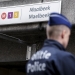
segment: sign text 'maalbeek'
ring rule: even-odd
[[[45,7],[41,6],[37,8],[31,7],[33,8],[30,8],[29,12],[34,12],[41,11],[45,11],[50,10],[50,6]]]

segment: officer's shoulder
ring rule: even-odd
[[[74,58],[75,58],[75,57],[72,53],[65,51],[60,51],[55,54],[58,58],[71,58],[69,57]]]

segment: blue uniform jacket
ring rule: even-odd
[[[27,64],[26,70],[27,74],[28,75],[75,75],[75,57],[70,53],[64,50],[66,49],[58,42],[53,40],[45,40],[44,45],[41,49],[42,50],[37,51],[31,58]]]

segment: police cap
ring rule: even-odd
[[[59,25],[64,25],[71,29],[72,27],[72,25],[69,21],[64,15],[57,13],[51,13],[49,17],[48,25],[50,26]]]

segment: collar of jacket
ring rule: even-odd
[[[60,50],[65,50],[63,51],[67,50],[63,47],[63,45],[58,42],[54,40],[48,39],[47,38],[44,42],[44,47],[52,47],[56,48]]]

